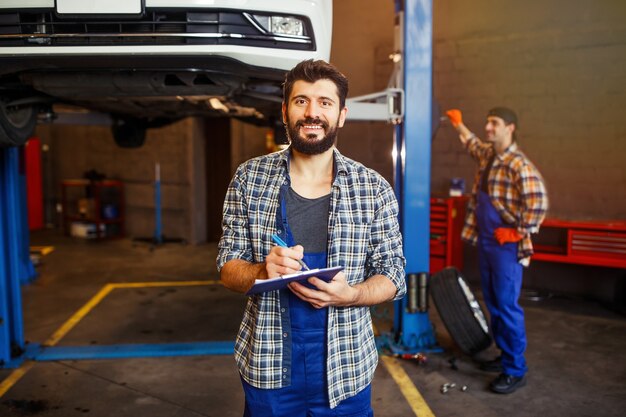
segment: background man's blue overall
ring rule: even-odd
[[[495,228],[512,227],[504,223],[496,209],[493,205],[487,192],[480,190],[478,194],[476,212],[478,227],[478,237],[479,265],[484,299],[491,317],[492,334],[496,344],[502,350],[502,365],[504,374],[519,377],[528,372],[524,355],[526,347],[526,336],[523,311],[518,302],[521,290],[523,266],[517,260],[517,243],[507,243],[500,245],[494,237]],[[488,168],[483,175],[488,176]]]

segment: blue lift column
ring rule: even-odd
[[[404,250],[407,261],[406,267],[408,292],[406,298],[395,303],[394,331],[395,339],[391,347],[395,353],[414,353],[428,351],[441,351],[436,342],[427,310],[427,284],[429,268],[431,156],[432,120],[432,0],[396,0],[396,13],[404,19],[401,26],[403,42],[402,49],[404,96],[404,121],[396,127],[395,136],[395,184],[400,206],[400,221],[404,242]]]
[[[0,368],[17,366],[24,348],[23,324],[20,283],[30,274],[32,266],[29,259],[25,261],[24,256],[28,256],[28,252],[24,253],[24,245],[28,246],[27,236],[24,231],[25,185],[20,173],[20,148],[0,148]]]

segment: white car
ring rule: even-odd
[[[226,116],[268,126],[280,121],[281,86],[285,72],[304,59],[329,59],[332,28],[332,0],[1,0],[0,5],[0,146],[22,145],[33,132],[39,112],[49,113],[55,104],[71,104],[112,115],[112,134],[119,146],[134,147],[143,145],[146,128],[162,126],[187,116]]]

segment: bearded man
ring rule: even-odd
[[[398,223],[398,205],[392,188],[380,174],[342,155],[336,148],[337,132],[345,123],[348,80],[335,67],[323,61],[302,61],[286,74],[282,111],[290,146],[285,150],[252,159],[239,166],[228,188],[223,211],[223,235],[219,243],[217,263],[222,282],[233,291],[246,293],[257,279],[266,279],[300,271],[302,262],[312,269],[339,266],[344,268],[329,282],[313,277],[302,283],[293,282],[286,288],[249,296],[235,346],[235,355],[245,395],[244,416],[373,416],[371,405],[371,383],[378,360],[369,306],[401,298],[406,292],[402,239]],[[272,234],[287,242],[287,247],[273,245]]]

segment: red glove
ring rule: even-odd
[[[503,228],[498,228],[494,230],[494,235],[499,244],[502,245],[505,243],[514,243],[520,241],[522,237],[515,229],[502,227]]]
[[[449,119],[454,127],[456,127],[460,124],[462,123],[462,114],[460,110],[456,109],[452,109],[447,111],[446,110],[446,114]]]

